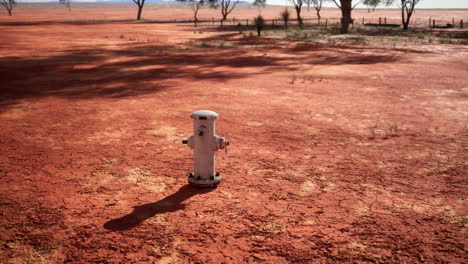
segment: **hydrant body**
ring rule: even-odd
[[[182,142],[186,144],[191,148],[194,149],[194,172],[189,174],[188,181],[190,184],[202,187],[207,187],[216,185],[220,183],[221,177],[219,173],[215,171],[215,152],[219,149],[224,149],[229,143],[222,137],[217,136],[215,133],[215,119],[219,116],[216,112],[205,110],[200,110],[192,113],[191,116],[193,123],[194,134],[188,139]]]

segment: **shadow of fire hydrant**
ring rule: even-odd
[[[156,202],[137,206],[135,206],[133,212],[122,217],[106,222],[103,227],[108,230],[117,231],[129,230],[137,226],[147,219],[159,214],[170,212],[174,212],[185,208],[186,205],[181,203],[193,196],[210,192],[217,188],[207,188],[201,189],[189,185],[185,185],[176,192]]]

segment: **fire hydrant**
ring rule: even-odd
[[[214,186],[220,183],[221,179],[219,172],[215,172],[215,152],[220,149],[224,149],[230,144],[224,137],[220,137],[215,134],[215,119],[219,116],[216,112],[205,110],[200,110],[192,113],[190,118],[194,119],[193,126],[194,130],[194,134],[186,140],[181,141],[183,144],[187,144],[191,149],[194,149],[194,172],[189,174],[188,178],[188,182],[193,185],[201,187],[207,187]]]

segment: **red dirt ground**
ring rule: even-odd
[[[193,29],[172,24],[129,23],[0,25],[0,180],[0,263],[283,263],[381,262],[392,263],[462,263],[467,261],[467,147],[468,47],[459,45],[431,45],[384,47],[375,46],[329,45],[262,38],[244,39],[240,35],[215,32],[194,33]],[[186,185],[186,176],[192,167],[192,152],[180,141],[191,135],[191,111],[208,108],[219,113],[218,133],[232,142],[228,153],[218,153],[217,162],[224,181],[215,189],[196,189]],[[204,47],[194,44],[195,39],[221,39],[229,45],[222,47]],[[35,13],[32,17],[38,21],[48,20]]]

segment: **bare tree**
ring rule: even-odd
[[[402,18],[403,30],[408,30],[410,19],[414,11],[416,4],[421,0],[400,0],[401,14]]]
[[[364,0],[363,4],[367,6],[368,10],[369,13],[372,9],[372,12],[374,12],[377,6],[380,4],[381,0]]]
[[[341,21],[341,28],[340,32],[343,34],[347,34],[349,31],[349,27],[352,22],[353,24],[353,21],[351,15],[351,11],[362,1],[358,1],[355,5],[352,4],[353,0],[339,0],[340,4],[338,4],[337,0],[333,0],[333,1],[340,9],[342,14]]]
[[[184,2],[188,2],[187,4],[189,5],[192,10],[194,14],[194,26],[197,27],[198,18],[197,17],[198,11],[209,1],[203,0],[176,0],[179,1]]]
[[[317,18],[320,20],[321,19],[320,12],[322,8],[324,2],[328,0],[305,0],[307,4],[308,8],[308,12],[309,10],[310,5],[314,5],[313,6],[315,9],[317,14]]]
[[[144,3],[145,5],[145,0],[133,0],[134,3],[137,4],[138,7],[137,20],[141,20],[141,14],[143,9]]]
[[[408,30],[411,17],[414,12],[415,6],[422,0],[396,0],[399,5],[401,9],[401,13],[403,28],[403,30]],[[392,4],[395,0],[376,0],[374,1],[378,3],[375,5],[382,3],[387,6]]]
[[[7,11],[9,16],[12,16],[12,12],[14,5],[15,7],[16,1],[14,0],[0,0],[1,1],[0,3]]]
[[[290,3],[293,4],[296,11],[297,21],[299,26],[302,27],[303,27],[303,23],[302,19],[300,15],[301,11],[301,9],[306,0],[289,0]]]
[[[69,10],[70,12],[71,10],[71,0],[59,0],[59,3],[65,5]]]
[[[239,2],[241,0],[219,0],[219,5],[221,8],[222,20],[226,20],[228,15],[230,14],[235,7]]]

